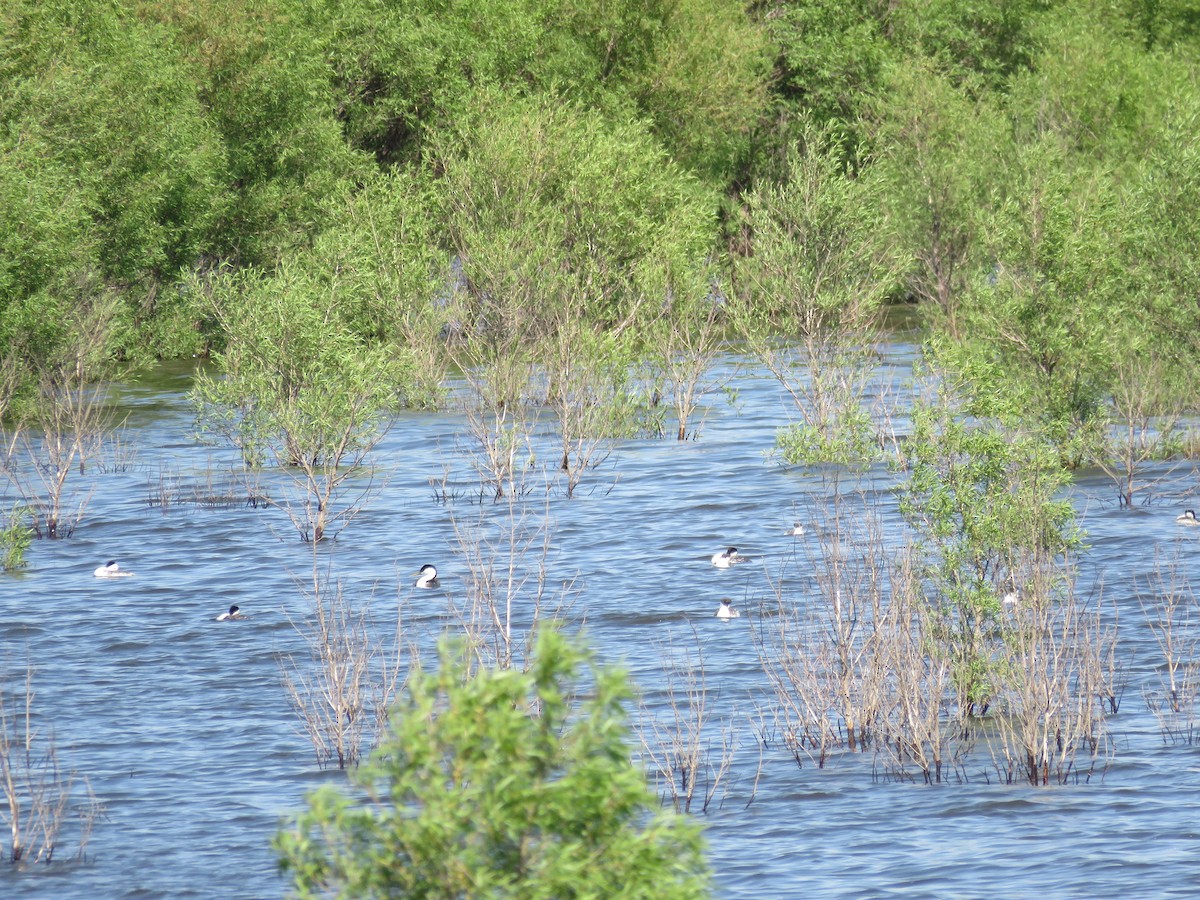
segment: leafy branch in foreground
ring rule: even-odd
[[[467,651],[443,643],[438,673],[416,673],[392,717],[393,735],[352,778],[368,799],[364,804],[328,786],[310,796],[306,811],[274,839],[284,870],[290,872],[301,895],[448,897],[700,897],[708,887],[699,826],[676,814],[660,810],[641,770],[631,763],[624,706],[630,694],[623,674],[594,667],[585,652],[551,628],[540,635],[530,671],[484,669],[471,676]],[[581,679],[589,683],[588,699],[576,699]]]

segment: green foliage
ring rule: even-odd
[[[1146,50],[1169,48],[1195,57],[1195,50],[1200,44],[1200,15],[1191,0],[1125,0],[1120,5],[1125,16],[1136,26]]]
[[[285,0],[251,5],[234,0],[200,0],[154,8],[174,34],[180,53],[191,65],[193,86],[203,105],[206,121],[223,153],[223,192],[212,252],[218,259],[270,267],[285,250],[304,245],[328,213],[327,200],[371,171],[367,159],[347,146],[339,126],[320,35],[299,26],[308,5]]]
[[[752,327],[763,333],[777,331],[787,335],[806,335],[846,326],[852,328],[870,319],[895,285],[895,271],[883,229],[880,184],[874,177],[874,168],[848,169],[845,140],[836,127],[808,122],[788,161],[787,176],[781,185],[761,184],[745,198],[753,253],[738,262],[738,274],[751,298],[746,313],[753,317]]]
[[[0,527],[0,568],[4,571],[13,571],[26,566],[25,554],[32,544],[34,532],[27,522],[28,510],[19,505],[14,507]]]
[[[1036,39],[1031,33],[1041,14],[1050,4],[1043,0],[928,0],[928,2],[900,4],[889,10],[887,25],[891,41],[911,54],[935,60],[938,68],[961,84],[993,89],[1001,89],[1008,77],[1028,67]]]
[[[902,466],[909,478],[900,490],[900,509],[919,534],[926,568],[923,574],[932,638],[944,644],[955,667],[952,677],[964,706],[986,706],[997,678],[992,665],[1004,636],[1001,598],[1038,579],[1081,542],[1070,501],[1061,495],[1068,479],[1058,462],[1055,448],[1039,438],[1006,431],[994,423],[966,420],[960,412],[941,405],[918,405],[912,413],[912,437],[903,444]]]
[[[456,334],[450,350],[459,366],[487,385],[481,400],[498,410],[527,399],[544,402],[555,411],[562,443],[559,468],[566,473],[569,495],[583,472],[605,458],[612,439],[636,428],[645,403],[632,374],[658,333],[650,323],[661,317],[675,293],[706,270],[714,204],[695,178],[671,163],[641,123],[616,124],[589,110],[541,102],[513,103],[495,95],[480,104],[478,117],[464,122],[460,138],[437,147],[442,205],[456,269],[451,309]],[[530,379],[503,377],[502,372],[527,372],[537,370],[543,387],[525,396]]]
[[[1186,359],[1195,359],[1200,350],[1200,318],[1193,304],[1180,302],[1180,298],[1200,296],[1200,259],[1194,249],[1200,245],[1200,140],[1200,97],[1176,88],[1172,91],[1178,99],[1164,118],[1147,152],[1130,181],[1129,193],[1134,210],[1121,229],[1129,248],[1124,261],[1133,283],[1132,295],[1142,306],[1139,322],[1155,324],[1155,329],[1142,331],[1161,335],[1161,345],[1183,351]],[[1175,376],[1176,381],[1187,380],[1193,366],[1181,365]]]
[[[477,118],[463,123],[463,141],[441,145],[437,154],[451,247],[458,257],[472,309],[465,311],[465,321],[484,326],[503,340],[511,333],[522,343],[543,336],[566,304],[593,323],[613,326],[628,318],[643,300],[641,282],[666,260],[681,265],[701,263],[708,248],[715,205],[694,179],[672,164],[638,122],[615,124],[588,110],[554,103],[514,103],[494,96]]]
[[[976,268],[991,266],[991,261],[981,252],[980,217],[992,204],[998,175],[1012,141],[1009,122],[989,97],[974,100],[935,69],[929,60],[917,59],[887,67],[886,89],[873,101],[875,143],[880,147],[874,175],[883,183],[887,221],[911,261],[904,289],[916,301],[927,324],[956,338],[962,335],[964,295]]]
[[[161,285],[206,252],[223,207],[221,181],[225,161],[219,139],[205,118],[194,82],[166,32],[109,3],[47,4],[18,1],[0,12],[0,78],[8,87],[0,100],[0,295],[8,300],[0,326],[6,346],[34,345],[37,356],[58,352],[42,329],[28,330],[12,307],[28,303],[37,310],[56,308],[64,313],[93,292],[119,291],[124,308],[116,317],[125,333],[116,336],[121,345],[136,344],[140,324],[153,317]]]
[[[1037,421],[1075,463],[1085,459],[1126,365],[1109,363],[1141,328],[1156,356],[1172,345],[1195,357],[1195,251],[1198,16],[1179,0],[876,3],[862,0],[743,4],[737,0],[481,0],[354,0],[331,5],[289,0],[140,0],[130,3],[12,0],[0,9],[0,356],[16,361],[71,352],[57,324],[99,296],[119,298],[105,354],[125,362],[219,350],[224,339],[203,287],[218,272],[235,271],[245,284],[285,279],[336,282],[337,317],[365,347],[401,347],[399,380],[410,402],[437,403],[442,330],[492,342],[484,356],[534,349],[566,317],[630,338],[624,359],[645,351],[663,310],[701,281],[721,232],[746,259],[734,267],[743,323],[783,341],[838,329],[867,349],[866,331],[885,296],[917,298],[948,366],[980,381],[972,402],[996,398]],[[817,448],[829,435],[811,421],[803,400],[804,424],[785,444]],[[451,308],[428,302],[438,284],[465,287]],[[701,300],[693,327],[715,333]]]
[[[796,461],[867,461],[872,456],[869,419],[862,404],[882,302],[897,282],[899,262],[883,228],[880,187],[871,167],[861,171],[846,168],[845,142],[835,127],[809,122],[789,162],[788,175],[782,185],[761,184],[745,198],[752,253],[735,261],[735,274],[743,295],[732,308],[735,324],[753,351],[790,392],[804,423],[780,435],[778,442],[786,457]]]
[[[443,647],[438,673],[417,673],[392,717],[393,734],[352,777],[367,797],[364,804],[327,787],[310,796],[308,810],[274,840],[284,868],[303,897],[332,892],[348,897],[402,896],[423,897],[474,896],[536,898],[593,897],[697,897],[706,895],[707,880],[698,825],[660,809],[640,770],[631,762],[623,704],[629,697],[625,678],[619,672],[586,667],[588,656],[552,629],[540,634],[530,671],[480,669],[472,673],[467,652]],[[582,681],[588,684],[587,699],[577,699]]]
[[[904,466],[910,477],[903,491],[901,509],[926,538],[938,544],[946,594],[954,601],[991,593],[1013,575],[1013,553],[1039,551],[1055,557],[1076,546],[1079,538],[1074,529],[1074,514],[1069,501],[1059,496],[1068,480],[1054,456],[1052,448],[1033,437],[1011,434],[994,425],[969,422],[943,408],[920,406],[913,411],[913,434],[904,444]]]
[[[320,280],[302,266],[285,266],[269,278],[229,276],[216,278],[211,286],[213,306],[227,336],[226,347],[214,357],[221,372],[199,371],[195,384],[203,425],[241,447],[249,460],[258,461],[269,450],[281,466],[297,465],[304,461],[335,464],[340,454],[371,444],[383,424],[383,415],[397,400],[397,388],[401,381],[396,355],[388,346],[372,345],[353,332],[338,312],[336,274]]]
[[[1127,23],[1101,12],[1084,18],[1079,7],[1069,5],[1040,18],[1035,29],[1039,47],[1029,70],[1011,79],[1008,96],[1018,140],[1034,142],[1053,134],[1083,158],[1105,159],[1115,166],[1141,157],[1167,98],[1161,94],[1174,63],[1164,65],[1148,55],[1128,33]]]
[[[389,344],[358,335],[340,312],[341,272],[322,273],[291,259],[269,277],[221,275],[202,287],[211,292],[212,309],[226,336],[225,348],[215,356],[220,371],[198,370],[193,391],[202,429],[238,447],[248,465],[262,465],[269,457],[295,480],[303,492],[300,500],[285,499],[282,503],[303,540],[321,541],[332,524],[349,522],[365,495],[339,507],[336,502],[343,483],[362,472],[362,462],[386,430],[404,384],[414,379],[405,371],[412,359]]]
[[[330,199],[326,227],[315,237],[312,249],[290,256],[287,265],[308,273],[326,273],[330,294],[329,303],[339,322],[366,346],[386,346],[395,359],[390,376],[400,397],[410,406],[435,407],[442,398],[442,378],[446,365],[442,333],[447,324],[447,305],[436,298],[447,293],[447,259],[435,244],[435,201],[431,187],[404,171],[375,175],[353,190],[343,189]]]
[[[960,375],[975,415],[1033,422],[1059,447],[1065,463],[1077,466],[1087,455],[1103,420],[1102,399],[1107,391],[1108,361],[1123,335],[1142,326],[1129,316],[1132,294],[1121,251],[1126,210],[1112,177],[1104,168],[1075,167],[1053,138],[1020,148],[1010,176],[1014,195],[982,225],[995,266],[989,271],[977,270],[963,311],[963,340],[938,344],[938,360]]]
[[[776,449],[787,463],[805,465],[828,464],[858,469],[879,457],[879,441],[874,422],[866,411],[858,407],[846,406],[821,425],[797,423],[780,429],[776,436]]]
[[[355,0],[347,3],[324,5],[299,4],[331,63],[340,119],[352,144],[369,151],[383,164],[409,163],[417,157],[427,134],[455,128],[459,119],[470,112],[472,98],[479,89],[505,88],[522,95],[546,36],[541,3],[524,0],[490,0],[478,3],[433,2],[429,0]]]
[[[835,124],[848,130],[858,127],[863,105],[880,92],[884,65],[888,52],[883,26],[870,3],[853,3],[842,0],[818,0],[814,2],[783,4],[776,15],[768,17],[767,23],[779,52],[776,67],[778,105],[789,119],[802,118],[806,112],[817,122]]]
[[[638,103],[638,112],[647,117],[670,154],[713,186],[722,187],[748,165],[752,134],[767,105],[768,48],[761,29],[747,19],[741,0],[681,0],[663,5],[667,11],[650,54],[644,60],[642,69],[631,76],[631,90]]]
[[[165,31],[137,20],[111,3],[46,4],[18,2],[8,5],[0,25],[13,52],[0,57],[0,79],[13,87],[0,102],[0,121],[5,122],[7,140],[27,158],[41,157],[25,174],[63,197],[71,214],[85,213],[94,234],[94,264],[105,276],[124,284],[146,277],[167,275],[199,253],[220,210],[219,183],[223,158],[211,126],[206,124],[194,84]]]
[[[351,141],[390,165],[419,157],[427,139],[457,128],[460,121],[473,115],[476,98],[501,94],[517,103],[540,96],[594,109],[619,122],[633,117],[647,121],[673,157],[719,186],[727,182],[748,150],[750,136],[763,102],[766,70],[763,37],[736,0],[592,3],[573,0],[491,0],[473,3],[446,3],[433,0],[358,0],[307,14],[332,63],[340,113]]]

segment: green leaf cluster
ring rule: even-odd
[[[5,516],[0,531],[0,570],[7,572],[26,567],[25,555],[32,543],[34,532],[28,523],[28,508],[17,505]]]

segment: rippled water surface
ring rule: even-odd
[[[752,370],[738,375],[736,403],[715,391],[697,441],[627,441],[567,499],[558,490],[532,504],[552,519],[548,565],[552,585],[574,580],[576,611],[601,659],[624,664],[652,705],[663,700],[663,659],[703,657],[714,704],[740,737],[731,790],[704,816],[719,895],[773,897],[1196,896],[1200,883],[1200,748],[1165,744],[1140,696],[1156,686],[1157,647],[1135,592],[1155,569],[1156,554],[1181,552],[1181,572],[1196,582],[1197,534],[1173,524],[1196,486],[1194,476],[1163,468],[1151,505],[1123,511],[1100,475],[1080,478],[1074,496],[1089,539],[1081,579],[1087,591],[1099,584],[1118,624],[1127,681],[1119,714],[1112,719],[1116,756],[1107,774],[1086,784],[1040,789],[1000,786],[979,765],[966,782],[931,787],[881,779],[867,756],[841,757],[824,769],[797,766],[776,739],[759,755],[750,714],[772,702],[752,638],[753,614],[725,624],[711,617],[723,595],[750,614],[782,575],[786,601],[801,607],[818,599],[809,564],[812,538],[784,535],[793,519],[811,520],[827,485],[820,475],[767,459],[776,428],[792,419],[787,401],[773,382]],[[287,892],[268,843],[282,816],[299,808],[306,791],[343,776],[318,769],[281,685],[279,657],[305,652],[294,625],[307,604],[294,581],[312,569],[312,556],[279,509],[243,507],[211,510],[180,502],[165,510],[148,502],[170,486],[226,483],[237,462],[232,452],[196,444],[185,373],[168,372],[115,390],[114,402],[128,418],[118,457],[74,481],[86,513],[71,540],[35,543],[25,572],[0,577],[0,657],[9,673],[34,664],[40,722],[55,732],[63,759],[85,776],[106,811],[87,849],[92,860],[20,872],[0,867],[0,897],[274,897]],[[500,516],[502,509],[476,503],[461,416],[404,415],[374,455],[376,494],[344,533],[319,551],[357,598],[370,599],[377,617],[402,605],[413,628],[431,630],[467,575],[454,526]],[[410,573],[428,561],[442,570],[443,592],[413,594]],[[749,565],[717,571],[707,558],[730,543],[756,559]],[[114,556],[136,577],[106,581],[92,577],[94,567]],[[899,525],[883,471],[874,486],[886,522]],[[233,625],[213,620],[233,602],[252,616]]]

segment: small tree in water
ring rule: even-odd
[[[202,429],[239,448],[247,465],[259,465],[271,459],[290,475],[299,488],[299,497],[281,503],[304,540],[320,541],[330,529],[345,525],[360,507],[363,497],[344,499],[344,489],[351,478],[365,474],[365,458],[383,436],[391,410],[399,401],[403,367],[393,347],[362,337],[340,314],[336,277],[326,282],[295,269],[282,268],[269,279],[221,279],[214,283],[212,307],[226,333],[226,347],[216,356],[220,371],[199,370],[194,393]]]
[[[631,763],[623,705],[630,693],[623,673],[588,666],[589,700],[573,701],[587,655],[552,629],[540,635],[530,671],[484,669],[469,677],[468,653],[443,646],[439,673],[414,675],[407,695],[392,715],[393,735],[353,777],[368,796],[365,805],[328,787],[313,794],[292,830],[281,832],[274,843],[301,896],[312,896],[335,890],[339,896],[480,896],[534,898],[601,897],[697,897],[707,895],[708,882],[699,827],[682,816],[660,810],[641,770]]]

